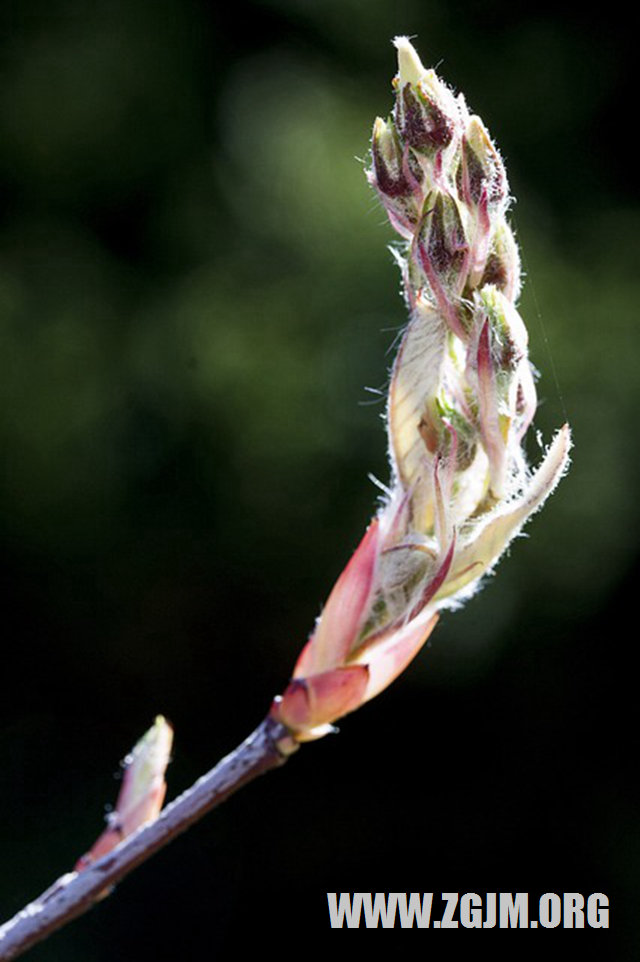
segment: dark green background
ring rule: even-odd
[[[398,275],[387,250],[392,234],[361,170],[373,118],[391,109],[392,35],[414,33],[421,52],[481,115],[504,153],[517,201],[512,212],[528,275],[520,307],[529,327],[541,398],[537,423],[545,439],[568,417],[576,434],[573,470],[481,593],[462,613],[444,615],[428,649],[393,688],[342,724],[342,734],[306,748],[285,768],[250,787],[138,872],[94,912],[32,952],[34,962],[229,958],[259,934],[261,950],[293,959],[312,945],[353,947],[361,937],[328,932],[325,891],[603,891],[611,897],[611,931],[532,933],[540,952],[632,959],[638,890],[637,681],[634,671],[638,511],[638,231],[634,30],[621,17],[538,3],[530,14],[514,3],[432,0],[243,0],[219,7],[194,0],[2,3],[0,117],[2,220],[0,228],[0,543],[3,640],[0,712],[0,915],[8,916],[74,863],[100,830],[104,807],[116,797],[118,761],[161,710],[177,727],[168,793],[175,795],[254,728],[285,681],[325,597],[375,508],[376,490],[366,475],[387,476],[382,399],[364,388],[385,389],[393,336],[405,320]],[[467,935],[421,932],[409,937],[421,957],[467,957]],[[522,951],[522,934],[477,937],[493,951]]]

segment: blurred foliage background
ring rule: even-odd
[[[391,109],[392,35],[415,34],[419,50],[483,117],[505,156],[516,201],[512,213],[528,274],[520,307],[529,327],[542,402],[536,422],[545,440],[567,418],[576,434],[572,472],[482,593],[462,612],[444,617],[427,652],[389,692],[343,723],[341,737],[308,747],[282,771],[249,788],[126,882],[108,902],[31,954],[38,960],[175,959],[247,948],[257,927],[265,948],[275,949],[294,935],[327,937],[326,891],[604,891],[612,899],[612,932],[567,935],[582,954],[617,938],[616,958],[635,958],[632,933],[639,851],[631,613],[638,553],[638,208],[636,154],[625,148],[636,54],[624,19],[595,20],[542,1],[532,14],[505,0],[239,0],[229,7],[196,0],[5,1],[1,6],[0,187],[0,554],[4,630],[0,716],[0,914],[8,916],[70,866],[98,834],[105,805],[115,799],[117,763],[160,710],[177,726],[169,795],[174,795],[252,730],[285,683],[298,650],[375,507],[377,492],[367,474],[387,478],[382,400],[395,336],[405,320],[397,272],[385,247],[393,235],[362,177],[372,120]]]

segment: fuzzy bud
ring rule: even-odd
[[[461,159],[456,175],[456,179],[459,195],[467,205],[478,207],[485,202],[490,210],[502,204],[508,198],[508,186],[505,169],[500,156],[492,142],[485,127],[480,118],[474,115],[470,119],[462,143]]]
[[[411,152],[403,150],[393,124],[377,118],[374,124],[372,140],[372,168],[369,175],[370,183],[376,188],[389,215],[397,229],[405,236],[411,236],[419,217],[422,201],[421,185],[423,180],[423,170]]]
[[[521,275],[520,258],[516,242],[510,227],[505,220],[501,220],[493,231],[490,248],[486,259],[482,276],[478,286],[481,288],[487,285],[492,285],[502,292],[509,301],[513,303],[517,301],[520,291]]]
[[[368,177],[406,246],[393,252],[400,264],[410,316],[393,365],[387,402],[387,425],[392,478],[385,501],[332,590],[315,629],[299,656],[288,688],[272,703],[271,716],[286,726],[295,743],[323,737],[337,719],[359,707],[390,684],[420,650],[435,625],[440,608],[459,605],[493,567],[527,520],[551,493],[567,468],[571,433],[566,425],[559,431],[536,471],[528,472],[520,441],[535,412],[536,394],[527,353],[527,332],[514,304],[519,288],[520,268],[517,247],[505,217],[509,191],[502,161],[479,117],[470,116],[462,96],[455,97],[433,70],[426,70],[409,39],[395,38],[398,57],[393,120],[375,120]]]
[[[452,330],[460,337],[465,337],[461,316],[459,298],[465,284],[467,274],[469,247],[461,215],[455,198],[436,189],[427,196],[423,215],[416,232],[415,245],[415,258],[423,273],[434,303],[439,308]]]
[[[454,120],[448,117],[438,103],[427,94],[421,85],[415,88],[407,84],[398,90],[395,112],[395,120],[404,142],[417,151],[423,152],[430,157],[437,151],[442,150],[451,143],[454,133]]]
[[[527,428],[535,412],[536,400],[535,389],[527,354],[528,336],[525,326],[517,310],[496,287],[486,286],[474,295],[474,308],[473,321],[474,337],[468,360],[468,378],[475,387],[478,399],[480,427],[490,463],[492,493],[497,497],[504,495],[508,465],[508,451],[512,444],[511,434],[519,438]]]

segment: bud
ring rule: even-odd
[[[468,247],[462,220],[457,203],[451,195],[446,195],[438,190],[434,190],[427,196],[423,216],[418,229],[418,244],[417,249],[419,260],[428,281],[433,288],[440,286],[445,287],[452,295],[464,288],[463,270]]]
[[[460,159],[455,178],[458,196],[467,214],[467,224],[470,243],[470,251],[468,261],[468,286],[473,289],[478,286],[486,267],[493,232],[502,223],[508,195],[508,188],[504,166],[480,118],[472,116],[468,121],[461,144]]]
[[[424,68],[414,47],[406,37],[395,37],[394,42],[398,56],[398,72],[393,82],[396,92],[395,114],[399,132],[404,140],[417,150],[431,153],[445,148],[450,144],[461,121],[460,105],[446,85],[437,76],[435,71]]]
[[[404,143],[417,151],[423,152],[428,157],[432,157],[434,153],[447,147],[452,141],[454,134],[454,121],[447,116],[435,100],[428,96],[422,85],[414,88],[408,84],[399,88],[394,113],[396,123]]]
[[[466,205],[478,207],[485,201],[490,211],[505,202],[508,195],[508,185],[504,165],[485,128],[479,117],[473,115],[469,120],[465,134],[462,140],[461,160],[456,173],[456,182],[459,195]]]
[[[439,395],[429,400],[418,427],[419,432],[428,452],[444,461],[452,460],[452,468],[456,473],[465,471],[473,462],[477,447],[477,434],[474,424],[455,406],[455,402],[442,390]]]
[[[468,378],[475,388],[478,400],[479,422],[485,448],[489,457],[492,495],[497,498],[504,497],[509,466],[508,453],[510,448],[514,450],[511,434],[519,439],[529,425],[536,406],[535,390],[527,355],[528,335],[522,319],[516,309],[495,286],[487,286],[474,294],[473,337],[468,359]]]
[[[495,228],[492,235],[491,244],[485,264],[483,273],[478,285],[481,288],[488,285],[493,285],[503,293],[508,301],[515,303],[520,293],[520,261],[518,249],[510,226],[502,219]]]
[[[299,656],[290,683],[271,708],[271,716],[287,727],[294,742],[308,741],[332,731],[333,722],[378,694],[409,664],[434,628],[440,608],[457,606],[472,593],[534,511],[541,506],[567,469],[571,441],[566,424],[557,434],[536,472],[528,472],[520,441],[533,416],[536,402],[526,328],[514,305],[520,274],[517,247],[505,217],[509,189],[502,161],[479,117],[470,116],[462,96],[456,98],[431,70],[426,70],[408,38],[396,38],[398,69],[393,120],[374,122],[369,181],[378,193],[392,223],[405,242],[404,255],[396,249],[411,315],[393,366],[387,405],[388,437],[393,480],[384,503],[334,587],[312,635]]]
[[[169,761],[173,739],[173,729],[163,716],[157,716],[153,725],[139,741],[122,763],[124,771],[122,783],[114,811],[109,814],[107,827],[90,850],[77,863],[76,870],[80,871],[116,847],[120,842],[146,823],[156,819],[162,807],[166,791],[165,772]]]
[[[396,80],[396,121],[401,135],[413,138],[412,150],[425,172],[423,187],[427,198],[413,235],[407,239],[406,262],[396,252],[412,314],[394,365],[389,393],[388,426],[394,476],[408,502],[409,527],[404,540],[410,543],[419,534],[429,540],[429,550],[442,561],[456,536],[457,544],[452,570],[434,599],[456,597],[450,586],[452,576],[465,592],[496,559],[512,534],[496,549],[484,539],[485,560],[472,559],[463,584],[457,557],[468,557],[466,546],[480,522],[499,509],[504,531],[515,531],[512,501],[532,483],[520,443],[535,411],[536,395],[531,366],[528,361],[526,329],[513,304],[520,290],[520,263],[516,243],[505,216],[508,199],[508,184],[503,162],[480,117],[469,114],[461,94],[455,99],[445,84],[423,65],[407,38],[396,38],[398,73]],[[424,113],[417,111],[427,96],[450,121],[451,141],[434,156]],[[556,482],[566,469],[571,438],[565,426],[537,475],[541,478],[551,464]],[[546,497],[553,485],[542,486]],[[426,146],[420,148],[418,130]]]
[[[424,174],[420,165],[410,151],[403,151],[393,124],[377,118],[374,124],[372,140],[372,168],[369,174],[369,181],[377,190],[385,207],[397,230],[405,236],[411,236],[419,216],[423,201],[421,187]]]
[[[399,36],[394,38],[393,43],[397,50],[398,70],[395,80],[399,85],[403,86],[409,84],[417,85],[426,75],[428,71],[423,65],[417,52],[407,37]]]
[[[464,306],[460,301],[460,296],[464,288],[468,269],[469,247],[458,205],[454,197],[434,188],[426,198],[423,215],[416,232],[415,258],[423,273],[434,302],[453,332],[463,340],[466,336],[464,321]]]

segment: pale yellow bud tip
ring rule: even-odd
[[[409,84],[417,85],[427,72],[420,59],[416,51],[408,37],[399,36],[394,38],[393,42],[396,48],[398,57],[398,77],[399,81],[402,86]]]

